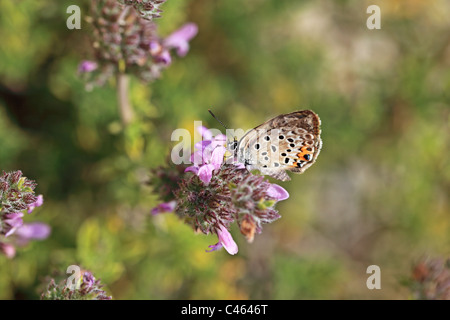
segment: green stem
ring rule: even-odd
[[[125,126],[129,124],[132,120],[134,115],[132,107],[129,100],[129,79],[127,75],[123,73],[119,73],[117,76],[117,93],[119,109],[123,125]]]

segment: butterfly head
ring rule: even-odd
[[[227,150],[234,156],[238,155],[237,154],[238,148],[238,141],[236,136],[234,136],[233,140],[229,140],[227,143]]]

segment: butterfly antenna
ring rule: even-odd
[[[215,116],[211,110],[212,109],[208,109],[209,112],[215,120],[216,120],[227,130],[228,130],[227,126],[224,125],[222,121]],[[237,152],[237,147],[238,143],[237,138],[238,137],[234,136],[233,143],[234,156],[236,156]]]
[[[211,110],[212,109],[208,109],[209,112],[215,120],[216,120],[226,129],[228,129],[227,126],[224,125],[222,121],[215,116]]]

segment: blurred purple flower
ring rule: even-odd
[[[196,24],[192,23],[186,24],[163,40],[154,40],[150,41],[149,46],[149,51],[153,58],[156,63],[161,63],[165,66],[169,66],[171,64],[172,60],[170,53],[170,49],[176,49],[177,53],[180,57],[184,57],[187,53],[189,49],[189,41],[197,34],[198,28]]]
[[[5,237],[7,237],[14,233],[17,229],[23,225],[23,220],[22,218],[24,214],[21,212],[18,212],[14,213],[10,213],[4,214],[3,219],[3,223],[2,232],[4,233]]]
[[[6,257],[11,259],[12,258],[15,256],[16,251],[14,246],[8,243],[4,243],[0,242],[0,253],[1,253],[6,256]]]
[[[37,207],[43,205],[43,195],[35,196],[34,191],[36,184],[34,181],[24,177],[20,170],[16,170],[8,173],[4,172],[0,175],[0,241],[1,247],[0,252],[10,257],[14,256],[15,250],[14,245],[26,244],[29,240],[36,239],[43,239],[47,237],[50,232],[50,227],[44,224],[38,222],[26,225],[24,225],[23,219],[25,209],[29,214]],[[2,242],[3,238],[11,237],[7,244]]]
[[[158,7],[164,0],[138,0],[134,1],[124,0],[91,0],[91,21],[93,29],[93,40],[92,45],[94,50],[93,61],[85,60],[78,65],[78,72],[87,82],[85,89],[89,90],[96,86],[103,86],[109,78],[122,73],[135,75],[145,82],[153,81],[161,76],[162,71],[172,63],[171,50],[176,50],[177,55],[181,57],[186,55],[189,49],[189,41],[198,33],[198,26],[193,23],[186,24],[165,38],[161,37],[158,32],[156,23],[152,19],[159,16],[161,11]],[[97,69],[99,72],[91,72]]]
[[[154,215],[156,215],[162,213],[172,212],[175,210],[176,206],[176,201],[169,201],[171,202],[167,202],[159,204],[151,210],[151,214]]]
[[[101,289],[105,286],[100,281],[95,278],[91,272],[87,270],[83,270],[83,274],[81,284],[72,288],[68,283],[68,279],[64,277],[60,282],[52,278],[47,277],[46,280],[49,281],[44,292],[41,295],[41,300],[110,300],[113,298],[107,295],[106,291]]]
[[[95,280],[96,280],[92,273],[88,271],[85,271],[83,275],[83,284],[85,284],[87,288],[90,288],[94,286],[95,284]]]
[[[19,244],[24,245],[30,240],[41,240],[45,239],[50,235],[51,231],[50,226],[44,223],[38,222],[32,222],[34,223],[25,224],[20,227],[16,229],[15,235],[17,236],[17,240]]]
[[[156,63],[161,63],[166,66],[170,65],[172,61],[170,54],[170,52],[166,49],[157,41],[151,41],[149,45],[150,54],[151,54],[154,59]]]
[[[98,64],[94,61],[84,60],[78,65],[78,71],[80,74],[83,73],[88,73],[93,71],[97,69],[98,68]]]
[[[163,46],[169,49],[176,49],[178,56],[182,57],[186,55],[189,49],[189,41],[194,37],[195,37],[198,32],[198,26],[194,23],[187,23],[164,39]]]
[[[28,206],[28,210],[27,211],[28,213],[32,213],[33,210],[37,207],[39,207],[43,205],[43,197],[42,195],[38,195],[37,198],[37,200],[33,203]]]

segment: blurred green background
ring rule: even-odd
[[[409,299],[412,293],[400,282],[411,274],[411,265],[425,255],[448,257],[450,245],[450,214],[449,203],[450,177],[449,151],[450,147],[450,2],[445,0],[323,1],[235,0],[166,1],[162,18],[157,20],[160,34],[165,36],[189,20],[198,24],[200,33],[191,41],[191,50],[185,58],[179,58],[151,85],[131,79],[131,100],[139,121],[122,131],[113,83],[87,93],[76,71],[79,60],[92,58],[89,24],[83,19],[81,31],[66,29],[67,6],[79,4],[84,18],[88,15],[89,1],[0,1],[0,170],[19,170],[38,183],[36,192],[45,196],[44,206],[25,218],[25,222],[40,220],[52,225],[52,236],[19,249],[13,261],[0,256],[0,299],[38,299],[42,278],[75,263],[92,271],[115,299]],[[206,111],[210,107],[229,127],[249,129],[276,115],[309,108],[318,113],[322,121],[323,149],[315,165],[302,175],[292,176],[292,181],[280,183],[292,196],[277,205],[282,218],[266,226],[250,245],[235,227],[231,231],[240,249],[235,257],[225,252],[205,253],[207,246],[217,242],[217,236],[196,235],[172,214],[150,217],[149,212],[158,200],[144,184],[150,169],[165,163],[172,146],[171,132],[178,127],[193,131],[194,120],[201,120],[209,127],[219,127]],[[368,30],[366,8],[373,3],[381,7],[381,30]],[[366,268],[373,264],[381,267],[381,290],[368,290]]]

